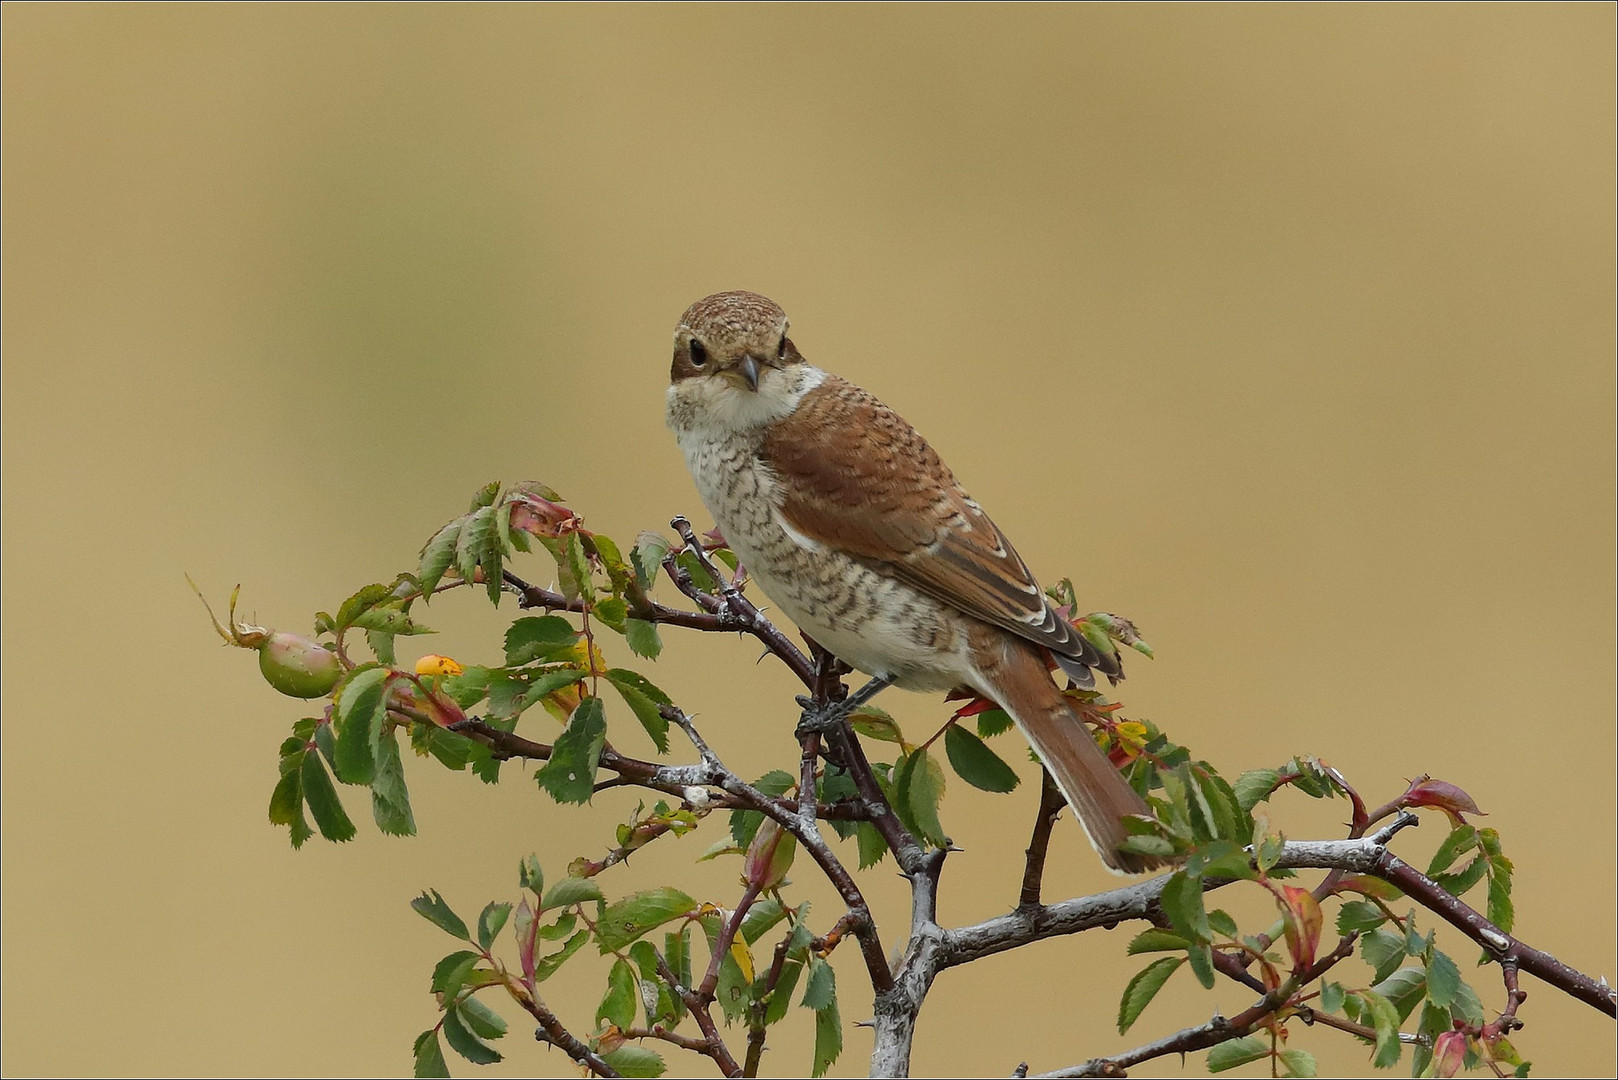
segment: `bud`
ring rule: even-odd
[[[760,891],[777,888],[783,883],[795,856],[796,839],[774,820],[766,818],[757,831],[745,855],[743,876],[746,883]]]
[[[1466,1033],[1457,1029],[1439,1034],[1435,1041],[1431,1066],[1434,1075],[1441,1077],[1454,1077],[1463,1065],[1467,1039]]]

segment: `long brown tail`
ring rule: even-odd
[[[1088,729],[1054,683],[1036,646],[1003,632],[997,632],[974,650],[985,685],[978,688],[1008,712],[1043,762],[1076,815],[1093,846],[1110,869],[1120,873],[1141,873],[1167,864],[1164,859],[1118,850],[1128,835],[1120,821],[1125,815],[1150,814],[1145,801],[1131,788],[1093,740]]]

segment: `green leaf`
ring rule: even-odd
[[[565,563],[559,564],[559,582],[565,594],[578,597],[587,603],[592,603],[594,594],[593,583],[588,560],[577,532],[569,532],[564,542]]]
[[[792,996],[804,965],[801,960],[788,959],[783,965],[775,987],[766,1003],[765,1016],[765,1025],[772,1025],[782,1020],[790,1009]]]
[[[1121,997],[1117,1022],[1120,1035],[1126,1033],[1138,1018],[1144,1009],[1161,989],[1168,979],[1185,961],[1185,957],[1164,957],[1154,961],[1135,975],[1127,985]]]
[[[1204,906],[1201,879],[1180,871],[1172,875],[1162,890],[1160,903],[1175,930],[1185,937],[1194,941],[1207,941],[1212,936]]]
[[[1210,945],[1204,943],[1195,945],[1188,951],[1187,959],[1194,975],[1205,989],[1212,989],[1215,984],[1215,973],[1212,964],[1212,951]]]
[[[858,857],[858,869],[863,870],[868,869],[882,860],[889,850],[886,842],[878,829],[869,822],[859,822],[855,829]]]
[[[579,919],[574,912],[563,912],[554,923],[539,927],[535,932],[537,939],[552,941],[560,940],[570,937]]]
[[[690,896],[674,888],[662,887],[636,893],[607,906],[597,926],[598,943],[603,955],[623,948],[652,929],[680,916],[690,913],[698,905]]]
[[[620,597],[608,597],[596,601],[591,610],[591,614],[599,621],[618,633],[624,633],[627,614],[627,603]]]
[[[1370,990],[1362,990],[1350,995],[1362,1003],[1361,1020],[1374,1026],[1377,1032],[1372,1064],[1378,1068],[1387,1068],[1398,1061],[1401,1052],[1398,1034],[1401,1020],[1395,1007],[1382,995]]]
[[[340,631],[355,623],[360,614],[392,596],[392,586],[378,583],[367,585],[343,601],[334,620],[334,630]]]
[[[811,955],[808,961],[809,976],[806,982],[804,994],[801,1001],[802,1006],[817,1011],[826,1007],[835,1001],[835,975],[831,965],[821,958]]]
[[[1453,873],[1441,873],[1433,877],[1434,882],[1441,888],[1455,896],[1461,896],[1481,880],[1488,871],[1488,860],[1485,856],[1479,855],[1470,860],[1461,870]]]
[[[1239,928],[1234,918],[1222,909],[1214,909],[1207,912],[1211,930],[1234,941],[1239,938]]]
[[[569,876],[562,879],[555,883],[544,897],[542,903],[543,908],[547,910],[565,907],[573,904],[595,901],[602,901],[604,897],[599,886],[593,879]]]
[[[536,855],[532,854],[521,860],[519,867],[519,883],[521,888],[528,889],[540,895],[543,891],[544,877],[542,868]]]
[[[601,699],[593,696],[585,698],[574,712],[568,726],[554,743],[551,759],[536,772],[536,778],[544,789],[559,803],[583,804],[589,801],[593,792],[596,772],[605,742],[606,726]]]
[[[1280,779],[1280,773],[1273,769],[1260,769],[1243,772],[1232,787],[1238,802],[1244,811],[1250,812],[1260,802],[1266,799]]]
[[[1465,982],[1461,982],[1457,988],[1449,1008],[1452,1016],[1472,1025],[1481,1025],[1484,1021],[1484,1011],[1481,1001],[1473,988]]]
[[[356,835],[356,828],[344,809],[319,754],[305,753],[301,768],[302,792],[322,836],[331,841],[348,841]]]
[[[1210,1073],[1225,1071],[1247,1063],[1265,1058],[1271,1054],[1268,1043],[1252,1036],[1247,1036],[1219,1044],[1209,1051],[1206,1066]]]
[[[269,809],[269,817],[272,823],[290,826],[292,846],[297,849],[314,834],[303,813],[304,802],[302,788],[301,760],[304,752],[300,750],[298,760],[301,766],[292,768],[283,774],[272,793]]]
[[[786,910],[779,901],[772,897],[767,897],[754,905],[743,919],[741,930],[742,938],[751,945],[778,923],[786,916]]]
[[[948,841],[938,816],[938,806],[944,794],[945,782],[942,766],[928,751],[918,748],[902,758],[894,785],[895,809],[919,838],[939,848],[948,847]]]
[[[1422,1001],[1426,989],[1427,975],[1423,968],[1414,966],[1400,968],[1387,978],[1377,983],[1372,989],[1386,998],[1394,1005],[1402,1023]]]
[[[662,691],[638,673],[627,669],[613,668],[606,673],[609,681],[618,691],[653,741],[659,753],[666,753],[668,749],[668,734],[669,722],[659,713],[659,706],[672,704],[671,699]]]
[[[397,663],[395,644],[396,634],[366,629],[365,636],[367,643],[380,663],[391,666]]]
[[[481,508],[491,506],[497,497],[501,486],[497,479],[484,484],[474,495],[469,508],[469,512],[474,512]]]
[[[1405,936],[1382,929],[1378,929],[1363,934],[1360,939],[1360,949],[1362,957],[1376,972],[1374,981],[1380,982],[1400,966],[1405,956]]]
[[[512,903],[498,903],[490,902],[481,912],[478,922],[478,941],[484,950],[488,950],[506,922],[513,907]]]
[[[891,715],[881,708],[870,705],[863,705],[855,710],[849,717],[849,722],[857,733],[868,738],[903,745],[902,732],[898,724]]]
[[[656,660],[663,648],[659,631],[657,625],[651,622],[635,618],[628,618],[623,625],[627,644],[635,654],[651,660]]]
[[[843,1041],[839,1010],[835,997],[826,1006],[816,1012],[814,1058],[811,1077],[822,1077],[841,1054]]]
[[[1476,827],[1469,825],[1462,825],[1453,829],[1440,845],[1429,865],[1427,872],[1428,877],[1434,877],[1446,870],[1463,853],[1477,846],[1478,837]]]
[[[709,572],[688,548],[680,552],[675,561],[677,565],[689,575],[694,585],[701,591],[712,594],[717,591],[717,583]]]
[[[374,780],[376,765],[373,750],[386,715],[385,702],[390,669],[380,667],[358,669],[339,690],[335,710],[336,735],[334,767],[338,779],[348,784],[369,784]]]
[[[502,1055],[472,1032],[465,1023],[458,1008],[450,1008],[444,1015],[443,1032],[450,1047],[473,1064],[491,1064],[502,1060]]]
[[[478,953],[468,950],[460,950],[444,957],[435,966],[431,983],[432,992],[452,997],[464,986],[480,958]]]
[[[508,1030],[507,1022],[489,1007],[476,997],[468,996],[459,1003],[462,1019],[473,1032],[483,1039],[496,1039],[504,1036]]]
[[[646,531],[639,535],[631,551],[630,559],[635,571],[637,579],[642,590],[649,590],[657,579],[663,558],[671,548],[666,538],[654,532]]]
[[[587,943],[590,935],[588,931],[582,930],[572,936],[558,952],[542,958],[536,963],[536,981],[545,981],[568,959]]]
[[[633,1027],[638,997],[638,979],[634,970],[625,960],[619,959],[613,965],[608,976],[608,989],[597,1010],[596,1017],[598,1022],[604,1020],[613,1024],[623,1031]]]
[[[1128,955],[1134,955],[1158,951],[1175,951],[1188,949],[1192,943],[1185,937],[1172,931],[1154,927],[1144,930],[1131,941],[1127,949]]]
[[[522,692],[516,703],[516,711],[521,712],[553,692],[581,681],[590,675],[584,668],[564,667],[544,672],[533,679],[527,685],[527,689]]]
[[[454,560],[457,572],[468,585],[474,582],[477,568],[485,553],[485,546],[489,538],[497,537],[498,529],[494,511],[490,507],[484,506],[475,511],[465,519],[456,541]]]
[[[1486,916],[1498,929],[1509,934],[1514,924],[1514,905],[1511,898],[1512,880],[1512,863],[1503,856],[1493,856],[1490,861],[1492,870],[1489,880]]]
[[[1434,950],[1426,969],[1427,997],[1435,1006],[1448,1007],[1455,999],[1462,981],[1461,975],[1455,962],[1441,951]]]
[[[1337,918],[1337,927],[1339,934],[1344,936],[1357,931],[1367,931],[1382,925],[1388,919],[1383,911],[1375,905],[1365,901],[1346,901],[1339,910]]]
[[[611,1051],[601,1055],[603,1060],[620,1075],[627,1078],[655,1078],[663,1075],[667,1068],[663,1058],[650,1048],[634,1043],[625,1043]]]
[[[403,772],[403,766],[396,737],[389,735],[383,737],[376,748],[376,771],[371,783],[373,817],[380,830],[388,835],[409,836],[415,834],[416,829]]]
[[[1017,786],[1020,779],[1013,769],[980,739],[956,723],[946,730],[945,739],[946,752],[953,769],[968,783],[982,790],[1000,793],[1009,792]]]
[[[1323,983],[1320,993],[1319,1004],[1320,1009],[1328,1013],[1337,1013],[1341,1011],[1346,992],[1341,984],[1334,982]]]
[[[506,666],[515,667],[570,649],[580,637],[570,622],[560,615],[520,617],[511,624],[505,636]]]
[[[1279,1052],[1278,1057],[1286,1075],[1294,1077],[1309,1078],[1317,1076],[1317,1064],[1315,1058],[1308,1051],[1300,1049],[1287,1049]]]
[[[436,890],[427,890],[419,897],[411,901],[411,907],[431,922],[453,936],[462,940],[470,941],[470,936],[465,923],[445,902]]]
[[[414,1076],[420,1078],[450,1078],[447,1064],[438,1041],[436,1028],[430,1028],[422,1033],[415,1041],[413,1048],[414,1060]]]
[[[753,810],[731,812],[730,832],[738,847],[745,849],[749,846],[763,819],[762,812]],[[783,770],[776,769],[766,773],[752,785],[763,794],[774,797],[782,795],[796,784],[798,779]]]
[[[464,519],[458,518],[444,526],[428,541],[421,551],[417,574],[421,587],[423,599],[429,602],[434,591],[446,571],[454,561],[457,541]]]
[[[978,733],[981,738],[990,738],[1008,731],[1014,726],[1014,722],[1010,715],[1003,710],[997,708],[988,710],[976,716]]]

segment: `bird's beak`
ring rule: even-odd
[[[757,392],[761,373],[759,361],[750,355],[744,355],[738,366],[738,371],[751,391]]]

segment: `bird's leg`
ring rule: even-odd
[[[894,682],[891,676],[877,675],[852,694],[840,702],[821,702],[805,695],[797,696],[796,701],[804,709],[796,732],[800,738],[808,733],[829,731],[844,720]]]

